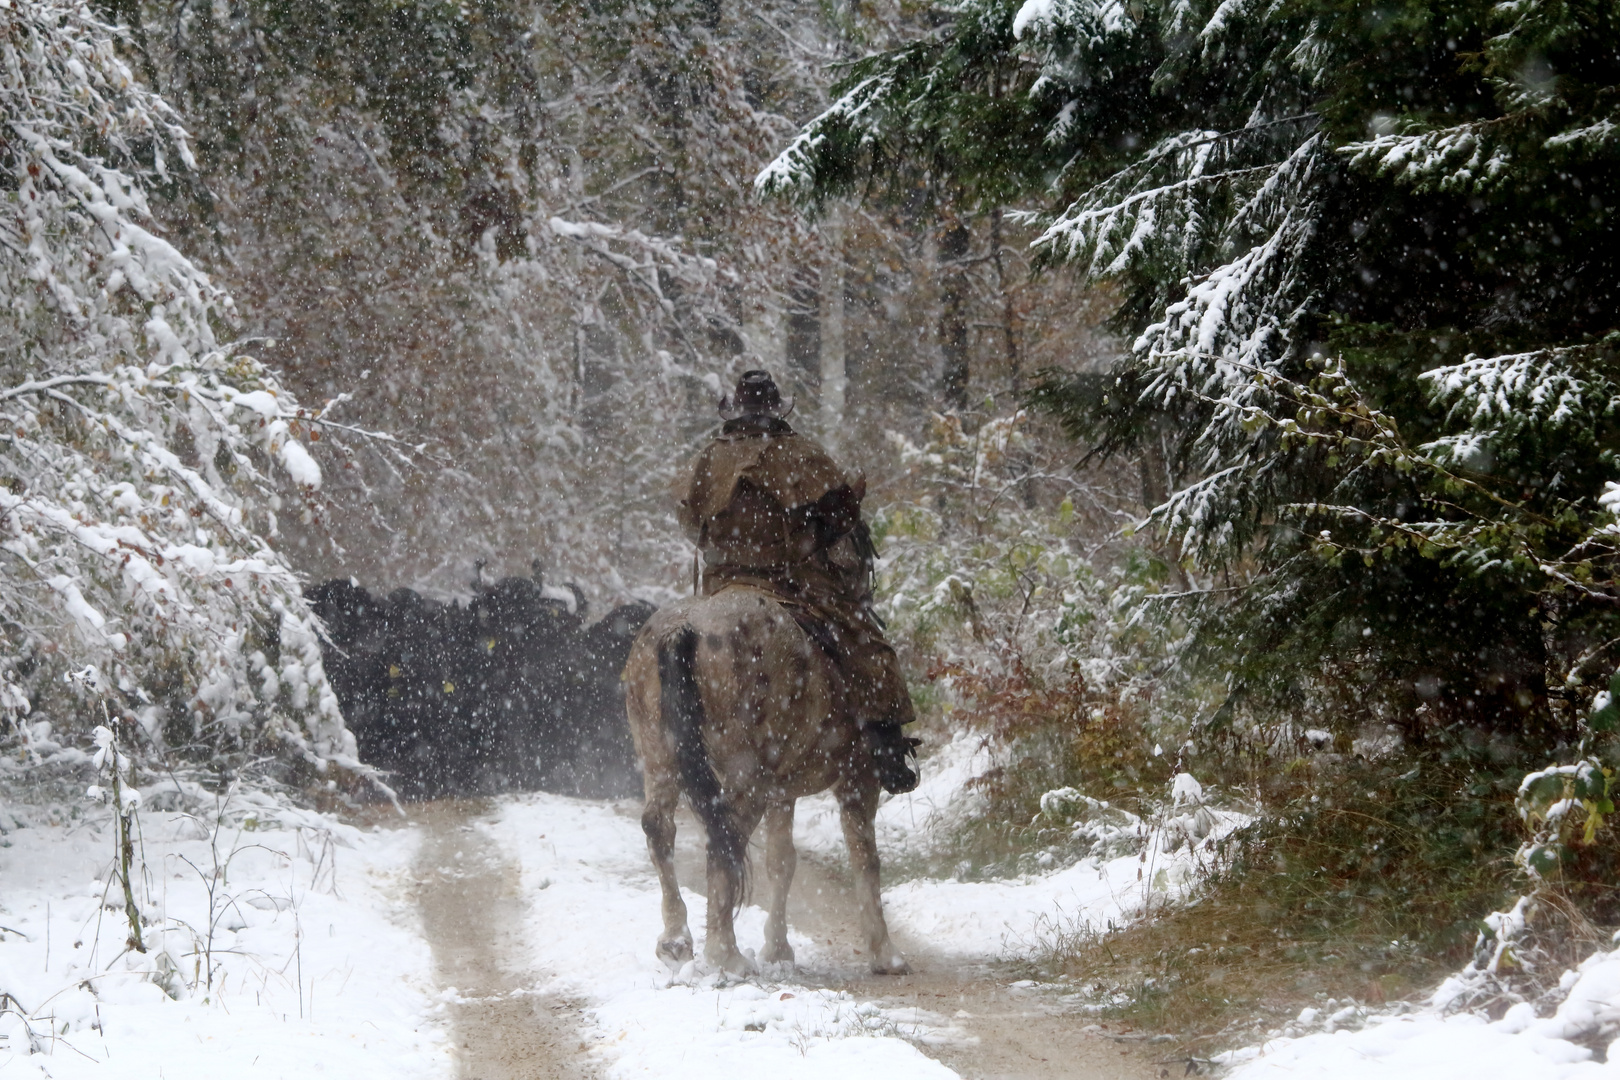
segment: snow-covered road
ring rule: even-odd
[[[107,810],[74,802],[0,808],[0,994],[0,1069],[54,1076],[247,1076],[387,1078],[686,1075],[720,1067],[764,1069],[790,1076],[948,1077],[965,1075],[1134,1077],[1147,1074],[1132,1050],[1053,1012],[1049,997],[997,979],[984,968],[1055,917],[1124,915],[1146,895],[1136,863],[1045,876],[993,889],[953,882],[910,883],[894,896],[893,928],[917,973],[897,979],[872,978],[858,949],[853,903],[841,879],[842,842],[828,801],[803,800],[797,836],[803,859],[789,913],[798,962],[737,983],[693,965],[673,974],[654,958],[659,896],[634,806],[539,795],[408,807],[407,817],[379,811],[365,829],[249,793],[213,805],[206,794],[151,791],[142,805],[135,886],[147,930],[146,953],[129,952]],[[963,784],[986,764],[974,739],[944,747],[919,792],[884,804],[877,823],[886,858],[936,835],[971,803]],[[698,885],[701,832],[688,820],[680,842],[683,881]],[[759,945],[764,913],[750,906],[738,922],[743,945]],[[704,897],[688,891],[693,927],[702,934]]]
[[[1081,1019],[1058,1014],[1042,998],[995,980],[978,961],[934,952],[900,920],[892,926],[917,971],[901,978],[871,977],[858,947],[854,902],[835,871],[810,858],[802,861],[790,908],[790,937],[797,965],[764,965],[759,976],[739,983],[693,964],[671,973],[652,953],[659,927],[658,884],[647,859],[636,807],[532,795],[501,801],[497,815],[478,826],[519,862],[523,893],[531,899],[525,926],[529,965],[537,980],[529,991],[550,999],[583,1003],[581,1038],[594,1070],[607,1077],[697,1077],[748,1069],[782,1077],[902,1080],[977,1075],[1124,1078],[1158,1076],[1131,1044],[1119,1045]],[[686,822],[678,863],[684,881],[699,882],[701,859],[694,823]],[[739,918],[739,939],[745,948],[762,940],[764,912],[750,905]],[[686,897],[701,950],[704,897],[688,887]]]
[[[815,1080],[1158,1078],[1167,1066],[1149,1045],[1097,1027],[1078,994],[1013,981],[995,961],[1023,950],[1045,928],[1125,921],[1151,896],[1175,895],[1192,855],[1152,837],[1141,855],[1076,865],[1005,882],[907,881],[885,892],[892,931],[915,971],[899,978],[868,975],[834,816],[826,800],[802,800],[795,836],[803,856],[788,911],[797,965],[770,965],[743,982],[692,965],[673,973],[654,957],[660,902],[634,802],[610,803],[534,794],[411,806],[407,817],[381,813],[367,829],[251,796],[212,815],[160,810],[156,797],[140,815],[139,882],[146,953],[130,952],[106,815],[76,814],[72,804],[0,808],[0,1072],[58,1077],[340,1076],[357,1080],[568,1080],[756,1074]],[[1356,1007],[1301,1019],[1265,1045],[1222,1055],[1236,1077],[1511,1077],[1515,1080],[1577,1080],[1620,1075],[1620,1049],[1603,1061],[1605,1033],[1620,1030],[1620,953],[1600,953],[1566,980],[1569,999],[1541,1014],[1522,1004],[1497,1021],[1426,1008],[1368,1016]],[[977,751],[968,743],[942,756],[931,784],[879,812],[879,841],[889,858],[913,852],[960,812]],[[685,817],[676,857],[702,953],[701,830]],[[738,918],[740,944],[759,946],[764,913],[751,905]]]

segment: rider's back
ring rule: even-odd
[[[858,522],[862,478],[844,473],[816,441],[793,431],[785,421],[772,417],[747,417],[728,421],[720,435],[699,453],[692,463],[679,509],[680,520],[712,569],[741,568],[756,570],[785,567],[808,558]]]

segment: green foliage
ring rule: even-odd
[[[1103,932],[1053,935],[1032,964],[1046,976],[1064,975],[1102,1002],[1102,1014],[1177,1037],[1184,1048],[1203,1054],[1283,1026],[1304,1004],[1379,1005],[1417,991],[1468,961],[1480,920],[1508,898],[1502,872],[1518,828],[1511,804],[1513,775],[1474,748],[1431,745],[1415,757],[1338,761],[1311,755],[1258,778],[1268,812],[1225,842],[1223,870],[1200,883],[1195,903],[1162,909],[1153,918]]]
[[[1032,398],[1102,456],[1150,443],[1167,445],[1174,486],[1151,520],[1179,541],[1185,566],[1211,582],[1182,601],[1196,644],[1188,659],[1214,664],[1232,691],[1226,710],[1273,718],[1304,707],[1340,726],[1392,719],[1418,740],[1453,725],[1516,733],[1544,749],[1572,737],[1591,668],[1613,661],[1619,634],[1614,481],[1620,477],[1620,229],[1618,10],[1611,4],[1412,0],[1372,7],[1329,0],[1221,3],[968,0],[928,39],[864,60],[843,83],[844,94],[759,177],[762,188],[812,201],[925,170],[988,203],[1016,196],[1043,206],[1038,251],[1118,290],[1114,324],[1133,344],[1108,373],[1050,374]],[[1021,103],[986,120],[996,78],[1005,72]]]
[[[1526,775],[1520,783],[1515,804],[1531,837],[1520,846],[1515,860],[1535,881],[1575,895],[1611,919],[1620,908],[1620,892],[1613,886],[1620,869],[1620,846],[1606,826],[1614,811],[1617,790],[1613,733],[1620,715],[1620,671],[1610,678],[1608,688],[1598,694],[1582,727],[1583,733],[1573,764],[1549,767]]]
[[[950,32],[844,64],[833,90],[835,100],[757,181],[767,194],[791,195],[811,205],[874,183],[889,200],[905,204],[927,188],[926,178],[947,176],[963,188],[968,201],[991,206],[1042,182],[1062,168],[1065,153],[1040,137],[1051,106],[1029,90],[1033,73],[1012,54],[1011,15],[1018,4],[1003,2],[964,9]],[[879,115],[889,122],[872,124]]]

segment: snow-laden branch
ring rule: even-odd
[[[0,672],[7,689],[2,711],[48,716],[64,736],[83,726],[84,711],[57,675],[89,664],[106,673],[114,707],[137,721],[149,747],[180,749],[220,761],[268,749],[320,772],[333,762],[357,768],[354,746],[323,673],[317,625],[304,603],[297,575],[271,544],[283,492],[313,492],[323,481],[311,447],[330,409],[304,410],[269,369],[230,341],[237,321],[231,296],[156,230],[143,187],[193,165],[185,134],[165,102],[139,86],[115,52],[115,33],[72,0],[32,0],[0,8],[0,169],[13,195],[0,208],[0,474],[0,551],[9,567],[0,580]]]
[[[828,139],[855,131],[863,143],[870,143],[876,136],[865,128],[868,118],[875,118],[887,104],[896,81],[889,74],[879,74],[862,80],[835,101],[804,128],[783,151],[755,176],[754,185],[759,194],[807,198],[817,187],[819,153]]]

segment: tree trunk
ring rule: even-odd
[[[941,389],[947,409],[963,410],[967,407],[970,376],[969,339],[967,317],[970,283],[964,262],[969,251],[971,235],[966,223],[954,214],[948,221],[939,245],[938,260],[941,284],[941,310],[940,343],[942,356]]]
[[[1017,337],[1016,314],[1014,299],[1008,280],[1004,257],[1002,231],[1002,212],[998,206],[990,212],[990,239],[993,262],[997,280],[997,287],[1002,303],[1002,332],[1004,357],[1011,391],[1015,397],[1023,391],[1021,365]]]
[[[830,445],[838,442],[844,420],[846,400],[846,363],[843,228],[842,218],[835,211],[824,220],[821,230],[826,249],[826,260],[821,273],[820,313],[821,317],[820,350],[820,373],[821,383],[820,408],[823,439]]]

